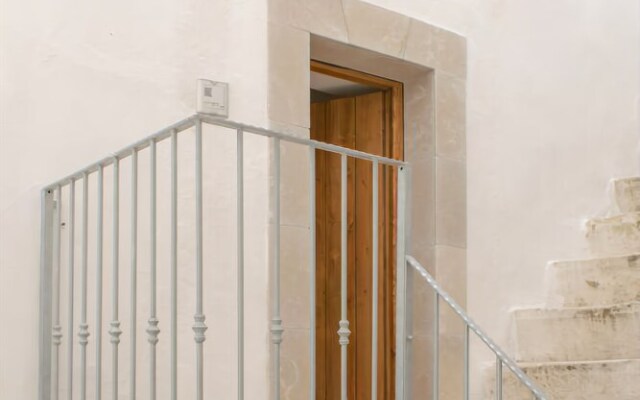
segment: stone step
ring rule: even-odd
[[[640,212],[640,177],[635,177],[631,178],[627,178],[614,180],[613,185],[614,197],[619,209],[622,213],[633,212]]]
[[[548,307],[570,307],[603,306],[636,301],[640,301],[640,253],[632,255],[626,256],[592,259],[586,260],[558,261],[550,263],[547,270],[548,278]]]
[[[604,307],[565,308],[555,309],[523,309],[515,311],[516,336],[518,348],[518,360],[530,362],[586,361],[590,360],[640,358],[640,301]]]
[[[640,359],[625,359],[624,360],[527,364],[521,365],[525,373],[545,391],[549,400],[635,400],[640,399]],[[503,400],[532,400],[533,396],[519,383],[511,372],[505,369],[503,384]],[[490,388],[487,399],[494,399],[494,391]]]
[[[640,252],[640,212],[628,213],[606,218],[594,219],[587,222],[587,237],[591,251],[595,256],[610,256],[634,254]]]

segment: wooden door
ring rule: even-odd
[[[340,199],[341,159],[339,155],[317,150],[316,155],[317,301],[317,400],[335,400],[340,398],[340,350],[337,333],[341,307],[340,277],[341,273],[341,220]],[[348,301],[347,310],[351,333],[348,349],[348,399],[371,399],[372,283],[372,162],[348,158],[348,200],[347,204],[348,248]],[[392,113],[390,89],[353,97],[336,99],[311,105],[311,135],[313,139],[392,158],[397,152],[393,145],[398,140],[392,140]],[[394,321],[395,301],[394,297],[395,277],[394,227],[395,215],[395,174],[392,168],[379,166],[379,250],[378,361],[378,399],[392,400],[394,396],[395,353]]]

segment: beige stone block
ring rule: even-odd
[[[304,329],[309,327],[310,284],[309,265],[310,252],[309,241],[309,230],[305,228],[282,226],[281,231],[281,308],[283,324],[286,329],[291,328]]]
[[[587,231],[586,235],[591,252],[595,256],[610,256],[636,254],[640,252],[640,212],[628,213],[605,218],[598,218],[587,221],[586,225]]]
[[[547,269],[548,279],[548,297],[547,306],[554,307],[569,307],[598,306],[640,301],[640,254],[627,256],[566,261],[558,261],[550,263]]]
[[[640,375],[640,360],[635,359],[631,360],[606,360],[580,363],[576,362],[531,364],[523,366],[523,371],[542,388],[551,400],[634,400],[640,398],[640,380],[636,378]],[[515,376],[504,369],[504,399],[515,400],[530,400],[532,396],[525,386],[516,380]],[[495,379],[486,386],[489,388],[486,399],[495,399],[493,390]]]
[[[519,359],[528,362],[584,361],[621,359],[626,358],[640,358],[640,343],[637,339],[640,335],[640,302],[615,305],[616,306],[549,309],[526,309],[516,310],[514,314],[517,338]],[[549,340],[539,340],[544,337]]]
[[[466,153],[466,85],[465,80],[447,74],[435,73],[436,101],[436,109],[435,113],[436,127],[436,153],[439,155],[459,160],[465,159]]]
[[[466,164],[463,162],[440,157],[436,157],[436,242],[437,244],[461,247],[466,247],[467,234],[466,187]]]
[[[412,255],[422,266],[426,268],[429,273],[435,276],[435,248],[433,244],[429,244],[427,245],[408,249],[408,254]]]
[[[430,398],[433,388],[433,342],[430,337],[420,336],[414,336],[408,345],[409,361],[408,359],[409,373],[407,385],[409,394],[408,399],[415,400],[422,400],[426,398]]]
[[[351,68],[357,70],[399,81],[407,82],[432,71],[432,70],[417,64],[407,62],[402,59],[372,51],[369,49],[352,46],[344,43],[340,43],[324,38],[316,36],[311,36],[311,45],[312,59],[316,59],[322,61]]]
[[[431,380],[431,375],[432,368],[433,340],[435,319],[434,308],[434,292],[424,279],[415,272],[411,272],[409,280],[410,284],[410,306],[412,344],[410,365],[419,369],[411,374],[412,380],[421,393],[425,392],[423,379]],[[461,397],[464,349],[464,323],[441,298],[439,308],[439,336],[440,394],[441,398],[451,399]],[[445,246],[437,246],[441,249],[436,248],[436,258],[447,259],[450,264],[457,264],[457,271],[463,270],[466,260],[466,255],[464,250],[453,248],[442,248]],[[423,364],[428,360],[428,365]],[[454,274],[450,278],[455,279]]]
[[[410,268],[408,276],[408,287],[407,304],[410,323],[409,330],[413,336],[433,336],[434,330],[434,308],[435,294],[431,287],[414,269]],[[428,265],[422,264],[426,267]]]
[[[269,15],[270,21],[294,27],[311,33],[317,35],[345,42],[347,41],[347,32],[341,0],[269,0]]]
[[[439,393],[440,399],[446,400],[463,399],[463,382],[464,360],[464,344],[462,336],[453,336],[441,335],[440,339],[440,347],[439,358],[440,362],[439,385]]]
[[[435,246],[436,268],[436,279],[443,289],[464,309],[466,308],[466,249],[439,245]],[[464,324],[458,315],[449,307],[445,305],[442,309],[440,328],[440,332],[444,334],[451,334],[460,336],[464,334]]]
[[[438,71],[443,71],[460,78],[466,78],[467,59],[467,53],[466,39],[462,36],[433,26],[417,20],[411,20],[411,24],[409,28],[404,55],[406,60],[430,67]]]
[[[412,369],[410,374],[411,398],[424,398],[425,393],[431,393],[431,382],[433,378],[434,314],[434,292],[424,279],[414,272],[410,272],[410,291],[409,304],[411,315],[411,333],[409,364]],[[462,397],[462,393],[464,338],[464,324],[445,302],[441,298],[440,302],[439,327],[439,347],[440,389],[439,393],[441,399],[456,399]],[[465,250],[440,247],[435,249],[436,259],[440,258],[442,264],[446,264],[452,269],[462,270],[466,262]],[[427,265],[423,265],[428,269],[433,269]],[[452,272],[451,279],[456,279]]]
[[[434,366],[433,361],[433,341],[431,337],[419,335],[414,337],[408,344],[409,356],[408,364],[409,368],[408,387],[409,399],[421,399],[430,398],[433,391]],[[463,366],[464,367],[462,337],[441,336],[439,344],[439,399],[462,399]]]
[[[402,57],[406,38],[408,33],[410,18],[406,16],[357,0],[343,0],[344,11],[349,39],[349,43],[385,54],[397,57]]]
[[[310,127],[303,127],[283,122],[272,120],[268,120],[268,128],[273,131],[299,138],[308,139],[310,138]]]
[[[433,355],[433,341],[431,337],[423,336],[414,336],[408,346],[409,353],[408,364],[409,368],[408,387],[409,399],[421,399],[430,398],[433,391],[434,368]],[[439,358],[439,399],[462,399],[463,387],[463,367],[464,369],[462,338],[456,337],[440,337]]]
[[[436,278],[443,289],[448,292],[459,305],[465,308],[466,302],[467,266],[467,251],[463,248],[441,245],[435,246],[436,268]]]
[[[431,72],[425,72],[406,81],[404,87],[405,109],[405,124],[404,128],[405,136],[405,159],[410,162],[431,158],[435,152],[435,125],[434,84],[434,74]]]
[[[612,183],[614,196],[618,207],[621,212],[640,212],[640,177],[635,177],[633,178],[627,178],[614,180]]]
[[[286,400],[296,400],[303,399],[308,397],[310,368],[309,361],[309,330],[301,329],[287,329],[284,334],[281,349],[281,399]]]
[[[310,57],[309,50],[309,33],[283,25],[269,23],[269,71],[268,116],[270,120],[278,121],[284,123],[308,128],[310,124],[309,91],[309,61]]]
[[[291,226],[308,227],[310,218],[309,215],[310,210],[309,187],[309,147],[288,142],[281,141],[281,180],[280,185],[281,195],[281,224]]]
[[[432,158],[417,161],[412,164],[410,172],[411,176],[410,182],[411,186],[410,199],[411,211],[410,222],[410,249],[415,257],[423,264],[428,260],[417,258],[415,251],[432,246],[435,242],[435,185],[434,162]]]

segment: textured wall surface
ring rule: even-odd
[[[73,0],[57,2],[30,0],[2,2],[0,17],[1,78],[0,111],[0,313],[3,322],[0,331],[0,399],[35,399],[37,388],[39,253],[39,187],[195,112],[195,79],[199,77],[230,82],[230,118],[256,125],[266,125],[266,2],[257,0],[238,2],[113,1],[89,4]],[[247,235],[248,291],[253,301],[246,304],[259,316],[257,327],[248,316],[247,328],[267,332],[266,309],[267,283],[266,248],[267,203],[263,201],[268,191],[266,148],[266,142],[247,151],[246,181],[254,184],[255,192],[247,192],[247,219],[258,227]],[[206,267],[205,276],[219,290],[217,298],[208,290],[204,298],[221,304],[214,308],[205,306],[209,328],[205,347],[220,359],[232,359],[235,340],[235,285],[211,275]],[[179,319],[186,329],[180,333],[180,396],[190,398],[193,388],[188,366],[194,365],[193,334],[190,330],[193,321],[192,292],[194,286],[192,268],[193,246],[186,245],[181,252],[181,278],[179,290],[187,300],[181,303]],[[267,334],[246,344],[253,364],[265,368],[252,368],[255,373],[248,378],[247,397],[259,399],[267,379]],[[235,252],[234,221],[226,219],[213,229],[222,232],[207,243],[207,248]],[[214,145],[219,162],[229,164],[228,182],[218,188],[235,192],[235,141]],[[234,367],[229,362],[219,365],[227,371],[207,380],[208,393],[215,389],[235,391]],[[206,193],[205,212],[220,210],[232,218],[232,198],[221,191]],[[168,392],[168,355],[166,347],[157,363],[161,393]],[[127,238],[123,236],[121,293],[126,299],[128,275]],[[169,273],[159,265],[159,308],[168,307],[168,292],[161,279]],[[128,344],[124,327],[121,346],[121,376],[126,378]],[[160,347],[169,345],[169,325],[166,316],[160,322]],[[138,386],[141,395],[148,389],[146,369],[140,365]],[[144,324],[138,328],[139,348],[148,353]],[[104,321],[110,320],[109,285],[105,287]],[[110,353],[106,351],[103,365],[106,391],[110,368]],[[147,319],[146,296],[142,295],[138,316]],[[168,260],[168,247],[159,245],[159,262]],[[181,155],[193,154],[190,139],[183,143]],[[192,223],[192,210],[184,209],[184,227]],[[180,165],[188,183],[191,161]],[[128,305],[123,299],[121,320],[126,324]],[[146,288],[148,280],[141,269],[139,288]],[[209,170],[208,177],[226,177],[221,171]],[[122,227],[127,226],[128,212],[122,208]],[[105,277],[110,277],[110,264],[105,260]],[[95,333],[90,316],[90,344]],[[147,232],[147,224],[140,220],[140,231]],[[189,182],[180,193],[187,196]],[[168,163],[161,171],[168,177]],[[140,215],[146,214],[147,207],[141,206]],[[110,220],[105,219],[105,229],[110,229]],[[121,385],[123,396],[129,389]]]
[[[544,273],[547,260],[588,256],[586,239],[577,232],[586,218],[604,212],[609,201],[604,192],[610,178],[637,175],[640,170],[639,102],[640,78],[640,11],[638,1],[613,2],[598,0],[579,1],[425,0],[371,0],[371,2],[450,29],[467,37],[468,54],[467,93],[468,267],[468,308],[473,318],[513,355],[511,307],[538,304],[544,301]],[[482,362],[491,360],[487,353],[477,353],[473,358]]]

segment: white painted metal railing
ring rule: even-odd
[[[464,324],[464,338],[463,395],[465,400],[469,400],[469,349],[470,332],[474,333],[496,356],[495,382],[496,386],[494,392],[496,400],[503,400],[503,366],[507,367],[514,375],[517,381],[526,387],[537,400],[548,400],[547,396],[542,389],[525,374],[522,370],[466,313],[454,299],[446,292],[442,288],[421,264],[413,256],[406,256],[406,265],[416,271],[428,284],[434,293],[434,324],[433,359],[434,363],[433,370],[433,387],[432,400],[438,400],[439,396],[438,378],[440,370],[439,359],[439,338],[440,300],[444,301]]]
[[[212,396],[204,393],[204,345],[207,328],[203,306],[203,123],[225,128],[236,135],[237,188],[237,399],[245,398],[245,294],[244,137],[246,133],[270,138],[273,147],[272,318],[269,327],[273,349],[273,399],[280,399],[280,348],[284,331],[281,312],[280,205],[281,141],[307,146],[309,153],[310,294],[309,399],[316,398],[316,320],[315,270],[316,268],[315,150],[320,150],[341,155],[341,315],[335,344],[341,346],[341,400],[347,400],[347,349],[349,344],[350,329],[347,315],[347,158],[365,159],[372,163],[373,187],[372,187],[373,228],[378,226],[378,172],[381,165],[396,168],[398,177],[397,199],[396,399],[404,399],[406,374],[406,327],[405,326],[407,274],[406,264],[416,268],[427,280],[436,293],[436,300],[444,299],[466,323],[465,368],[468,371],[468,332],[473,331],[497,354],[498,369],[505,365],[541,399],[546,399],[536,386],[468,318],[464,313],[411,256],[405,260],[405,218],[406,218],[407,166],[404,162],[312,140],[294,137],[273,131],[201,115],[193,115],[62,179],[42,189],[40,376],[39,376],[39,400],[59,399],[60,359],[62,350],[66,351],[66,397],[71,400],[76,393],[84,400],[87,396],[87,346],[90,344],[90,331],[95,338],[95,375],[91,387],[96,391],[89,397],[101,399],[103,391],[103,305],[104,207],[106,169],[112,171],[111,208],[107,213],[111,218],[111,310],[108,333],[111,343],[111,398],[118,400],[119,348],[121,334],[128,339],[128,367],[129,399],[136,399],[138,368],[136,325],[138,321],[138,210],[149,213],[149,303],[146,328],[149,355],[148,397],[153,400],[157,397],[157,345],[161,336],[160,325],[168,326],[170,399],[178,399],[178,252],[181,245],[178,238],[180,215],[178,214],[178,134],[191,129],[195,130],[194,175],[195,176],[195,311],[192,319],[196,354],[195,354],[195,393],[198,400]],[[157,270],[158,219],[157,192],[158,188],[157,144],[168,139],[170,150],[170,321],[158,321]],[[121,160],[127,159],[130,165],[130,221],[128,227],[129,251],[129,324],[126,333],[120,329]],[[80,354],[79,390],[74,392],[75,212],[76,186],[82,184],[81,200],[83,200],[80,225],[80,320],[77,329]],[[378,229],[372,229],[372,293],[371,399],[376,399],[378,366],[377,339],[378,337]],[[95,327],[90,327],[87,319],[90,205],[95,192]],[[63,232],[61,227],[61,205],[66,197],[68,210],[65,238],[67,243],[66,329],[62,328],[60,308],[62,294],[60,263]],[[149,155],[148,204],[139,205],[138,155],[144,151]],[[90,175],[96,174],[96,188],[90,188]],[[435,331],[438,332],[438,301],[436,301]],[[465,393],[468,393],[468,372],[465,374]],[[438,341],[433,341],[437,361]],[[435,375],[440,371],[436,362]],[[437,399],[437,385],[433,388]]]

